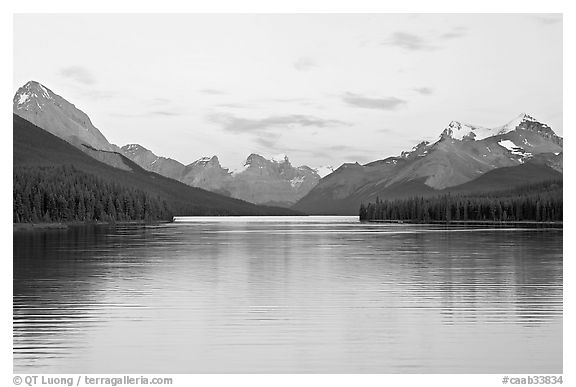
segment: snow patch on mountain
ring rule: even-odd
[[[499,145],[505,148],[511,152],[511,154],[516,155],[521,157],[519,161],[523,162],[525,158],[531,157],[533,155],[529,152],[526,152],[523,148],[516,145],[513,141],[509,140],[502,140],[498,142],[498,146]]]
[[[293,188],[297,188],[298,187],[304,182],[305,178],[305,176],[297,176],[290,180],[290,183]]]
[[[494,135],[493,130],[488,128],[473,125],[459,122],[460,121],[451,121],[441,134],[441,138],[451,138],[457,140],[462,141],[466,139],[473,140],[478,140],[486,138]]]
[[[132,152],[137,151],[140,147],[140,145],[136,144],[129,144],[123,147],[126,151],[130,151]]]
[[[17,103],[20,105],[24,103],[30,98],[30,94],[26,93],[24,93],[20,95]]]
[[[430,144],[428,141],[423,141],[413,147],[410,151],[402,151],[400,157],[404,158],[417,157],[425,157],[428,152],[428,148]]]
[[[193,164],[202,164],[204,165],[208,163],[212,158],[208,156],[205,156],[193,162]]]
[[[513,151],[517,148],[518,148],[516,144],[513,142],[509,140],[502,140],[498,142],[499,145],[509,150],[509,151]]]
[[[280,163],[287,162],[289,161],[288,156],[285,154],[275,154],[277,155],[272,155],[268,157],[264,157],[274,162]]]
[[[51,99],[50,93],[48,91],[42,84],[38,83],[38,85],[40,88],[42,92],[43,97],[50,99]]]

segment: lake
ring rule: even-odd
[[[15,373],[439,373],[562,374],[563,276],[562,229],[483,228],[359,223],[356,217],[249,217],[245,218],[179,218],[177,222],[153,225],[101,225],[40,232],[14,233],[13,332]]]

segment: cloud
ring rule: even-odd
[[[453,39],[460,38],[466,35],[467,28],[463,27],[455,27],[450,31],[439,36],[443,39]]]
[[[306,115],[295,115],[273,116],[261,119],[250,119],[237,117],[231,114],[225,113],[214,113],[207,116],[208,121],[220,125],[224,130],[237,133],[262,131],[272,129],[282,128],[294,126],[311,127],[318,127],[322,128],[332,126],[348,125],[347,123],[336,120],[329,120]]]
[[[69,66],[71,67],[61,68],[60,73],[63,77],[71,79],[77,82],[82,83],[87,85],[91,85],[96,82],[93,75],[89,70],[84,67],[80,66]]]
[[[342,96],[342,100],[346,103],[353,106],[362,108],[384,110],[395,110],[399,106],[406,104],[406,101],[395,97],[375,98],[367,97],[352,93],[347,92]]]
[[[178,116],[182,115],[181,113],[173,111],[159,110],[157,111],[152,111],[145,114],[146,115],[150,115],[169,116]]]
[[[413,90],[420,94],[425,95],[429,95],[433,94],[434,90],[432,88],[426,87],[422,87],[418,88],[414,88]]]
[[[224,91],[216,89],[206,88],[204,89],[200,89],[199,92],[204,94],[215,95],[222,95],[226,94]]]
[[[305,72],[310,70],[315,67],[317,67],[317,64],[311,59],[306,57],[302,57],[297,60],[297,61],[293,63],[293,67],[297,70],[301,72]]]
[[[265,133],[261,133],[256,139],[255,142],[259,145],[266,148],[271,149],[277,149],[277,145],[278,141],[280,138],[280,134],[276,133],[275,133],[263,132]]]
[[[153,98],[147,101],[148,104],[155,105],[163,105],[170,104],[173,102],[170,99],[161,97],[156,97],[158,98]]]
[[[332,152],[333,151],[346,151],[350,150],[357,149],[357,148],[347,145],[335,145],[324,148]]]
[[[395,32],[387,39],[380,44],[387,45],[399,47],[408,50],[412,51],[427,50],[433,50],[437,48],[431,45],[424,39],[419,36],[410,33],[402,32]]]

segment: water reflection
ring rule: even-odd
[[[499,373],[562,373],[562,231],[547,229],[448,229],[441,227],[371,224],[360,224],[348,218],[309,218],[233,220],[214,219],[150,226],[135,225],[107,226],[14,235],[14,372],[143,373],[244,372]]]

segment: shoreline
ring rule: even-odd
[[[553,221],[548,222],[526,221],[464,221],[460,220],[446,221],[430,221],[424,222],[409,220],[364,220],[360,222],[371,223],[379,223],[402,224],[434,225],[459,226],[459,225],[466,226],[482,226],[523,227],[539,228],[540,227],[552,227],[563,228],[563,222]]]
[[[71,222],[57,222],[35,223],[13,223],[13,232],[23,232],[40,231],[55,230],[66,231],[73,227],[99,226],[106,225],[117,225],[140,224],[148,224],[171,223],[169,220],[159,220],[157,221],[124,221],[110,222],[106,221],[86,222],[77,221]]]

